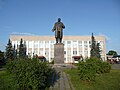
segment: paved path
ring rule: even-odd
[[[49,90],[75,90],[68,75],[64,72],[63,73],[62,69],[58,68],[57,70],[56,68],[57,73],[58,74],[54,75],[54,79],[55,81],[54,85],[49,88]]]
[[[113,64],[112,67],[112,69],[120,69],[120,64]]]

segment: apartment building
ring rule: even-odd
[[[54,36],[26,36],[22,35],[24,36],[16,35],[11,35],[10,38],[11,42],[12,40],[12,45],[15,45],[17,50],[20,43],[21,37],[26,45],[27,49],[27,50],[26,54],[31,56],[32,58],[34,53],[34,55],[37,54],[39,56],[44,56],[50,63],[53,60],[54,56],[54,44],[56,43],[55,38]],[[63,36],[63,41],[62,41],[64,44],[64,62],[67,63],[73,63],[74,61],[73,56],[82,56],[84,58],[88,58],[90,57],[90,53],[91,47],[90,49],[91,41],[91,36]],[[106,60],[106,40],[104,36],[95,36],[95,40],[99,43],[100,43],[101,57],[104,60]]]

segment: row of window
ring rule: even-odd
[[[78,53],[75,49],[72,53],[73,55],[82,54],[82,51],[78,51]],[[71,50],[67,51],[67,55],[71,55],[71,51],[69,51]],[[36,50],[35,49],[33,53],[35,54],[38,54],[38,51]],[[39,55],[43,55],[43,51],[39,51]],[[45,51],[45,55],[49,55],[49,51]],[[88,51],[84,51],[84,54],[87,55],[88,55]],[[54,54],[54,52],[50,52],[51,56],[55,55]],[[30,55],[31,53],[32,55],[32,51],[28,51]],[[66,54],[66,51],[64,51],[64,54]]]
[[[77,44],[77,43],[78,42],[78,44],[80,44],[84,43],[85,44],[89,44],[87,43],[91,44],[91,41],[82,41],[84,42],[80,41],[67,41],[63,41],[64,44],[69,44],[74,43],[72,44]],[[55,44],[56,41],[29,41],[27,42],[32,43],[34,42],[34,44],[36,43],[39,44],[37,43],[43,44],[41,43],[50,44],[48,43],[52,44]],[[17,42],[17,44],[21,43],[19,42],[21,41],[11,41],[15,43]],[[103,44],[103,41],[97,41],[97,43],[99,43]],[[24,42],[23,41],[23,43],[24,43]]]
[[[40,47],[38,48],[45,48],[43,47],[48,48],[50,48],[48,47],[54,48],[54,45],[55,41],[50,41],[50,45],[49,46],[49,41],[44,41],[46,42],[42,41],[37,42],[39,41],[29,41],[25,44],[29,47],[27,48],[34,48],[32,47],[36,48]],[[65,46],[65,47],[72,48],[70,47],[76,48],[78,45],[78,48],[82,48],[83,46],[83,44],[85,49],[86,48],[90,47],[90,45],[91,41],[84,41],[84,44],[83,43],[82,45],[82,41],[63,41],[63,42]],[[100,48],[103,48],[103,41],[100,41]],[[16,44],[16,46],[18,42],[19,44],[19,40]],[[14,44],[15,44],[15,43],[13,40]],[[72,44],[70,43],[73,42]]]

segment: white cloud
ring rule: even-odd
[[[9,35],[28,35],[35,36],[35,34],[24,32],[26,33],[17,32],[13,32]]]
[[[112,39],[110,37],[102,33],[100,33],[97,35],[104,36],[108,42],[109,41]]]

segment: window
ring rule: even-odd
[[[64,51],[64,54],[66,54],[66,51]]]
[[[82,49],[82,45],[78,45],[80,49],[81,47]]]
[[[89,41],[89,44],[91,44],[91,41]]]
[[[29,41],[29,48],[32,48],[32,41]]]
[[[50,45],[51,48],[54,48],[54,45]]]
[[[81,45],[82,43],[82,41],[78,41],[78,44]]]
[[[83,52],[86,54],[84,55],[88,55],[88,51]]]
[[[35,56],[38,52],[36,49],[34,52]]]
[[[42,50],[38,52],[40,53],[38,54],[43,55],[43,51]]]
[[[73,51],[73,54],[77,54],[77,51]]]
[[[71,41],[67,41],[67,44],[71,44]]]
[[[82,54],[82,51],[79,51],[79,54]]]
[[[69,55],[71,55],[71,50],[68,50],[67,53]]]
[[[52,44],[56,43],[54,41],[50,41],[51,45]]]
[[[72,60],[71,59],[71,57],[68,57],[68,61]]]
[[[73,41],[73,46],[74,48],[77,47],[77,41]]]
[[[48,48],[49,48],[49,41],[46,41],[45,43],[45,47]]]
[[[34,48],[38,48],[38,42],[36,40],[34,43]]]
[[[67,41],[67,47],[71,47],[71,41]]]
[[[43,48],[44,46],[44,42],[42,41],[41,40],[39,44],[40,48]]]
[[[66,61],[66,58],[64,58],[64,61]]]
[[[77,41],[73,41],[74,44],[77,44]]]
[[[87,41],[84,41],[84,44],[87,44]]]
[[[49,55],[49,51],[47,49],[45,52],[45,55]]]
[[[84,45],[84,48],[88,48],[88,45]]]

